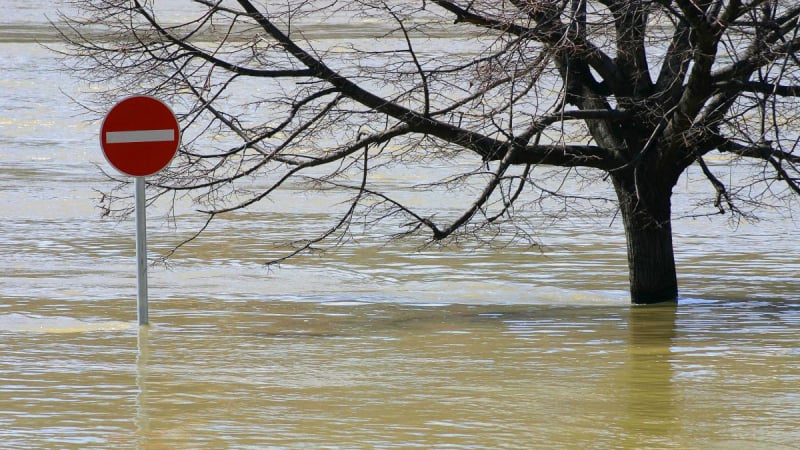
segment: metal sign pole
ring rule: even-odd
[[[148,324],[148,294],[147,271],[146,230],[146,208],[145,177],[138,175],[135,179],[135,205],[136,239],[137,279],[137,290],[138,322],[140,326]]]

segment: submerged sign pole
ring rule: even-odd
[[[139,325],[146,325],[149,323],[148,312],[148,290],[147,265],[146,208],[145,178],[138,175],[135,179],[135,207],[136,239],[137,281],[137,315]]]
[[[157,173],[166,167],[175,156],[180,140],[180,131],[177,119],[171,109],[158,99],[147,96],[134,96],[124,99],[111,108],[103,122],[100,135],[101,147],[108,162],[120,173],[134,177],[135,199],[137,282],[137,313],[139,326],[149,324],[148,309],[147,255],[146,246],[146,176]]]

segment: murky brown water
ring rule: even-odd
[[[100,219],[94,190],[107,186],[96,164],[104,164],[97,142],[97,123],[84,124],[60,89],[69,93],[76,85],[59,71],[51,55],[16,28],[6,33],[0,23],[0,278],[0,448],[765,448],[793,448],[800,440],[800,294],[797,223],[766,211],[765,221],[729,228],[723,220],[678,220],[674,226],[682,299],[678,308],[632,308],[627,303],[624,241],[619,225],[606,218],[559,221],[534,231],[545,247],[423,249],[414,242],[385,242],[379,230],[369,231],[352,243],[322,255],[301,257],[272,272],[263,267],[272,241],[306,237],[329,218],[330,199],[301,196],[294,192],[252,211],[222,218],[199,240],[176,254],[169,267],[150,268],[150,329],[136,327],[133,222]],[[173,229],[158,205],[149,212],[151,255],[163,253],[198,226],[200,219],[183,212]],[[36,23],[44,6],[18,1],[18,25]],[[691,174],[682,181],[674,202],[684,206],[700,175]],[[385,180],[402,188],[409,173]]]
[[[7,329],[1,332],[0,440],[9,448],[265,448],[773,448],[792,447],[800,438],[800,349],[797,338],[800,310],[797,304],[695,302],[675,308],[631,308],[626,306],[512,305],[457,305],[425,306],[391,303],[264,301],[251,300],[219,302],[207,299],[175,299],[152,302],[158,317],[151,328],[138,331],[130,321],[129,301],[62,302],[57,314],[50,300],[19,300],[0,319]]]

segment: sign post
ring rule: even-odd
[[[137,313],[139,326],[149,324],[148,311],[147,259],[146,248],[146,208],[145,177],[157,173],[166,167],[175,156],[180,140],[180,130],[176,117],[169,107],[156,98],[145,96],[134,96],[124,99],[111,108],[103,122],[100,135],[101,146],[108,162],[120,173],[134,177],[135,191],[136,245],[137,273]]]
[[[137,315],[139,325],[146,325],[149,323],[148,312],[148,296],[146,226],[146,206],[145,179],[142,175],[134,178],[135,192],[135,208],[136,242],[137,278]]]

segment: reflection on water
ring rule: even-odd
[[[620,377],[621,389],[627,391],[625,398],[626,405],[625,426],[630,430],[625,437],[631,447],[635,447],[639,436],[657,437],[660,442],[652,442],[651,445],[663,445],[669,443],[682,434],[682,423],[679,413],[680,408],[676,404],[676,392],[672,382],[674,375],[671,359],[671,350],[676,334],[676,325],[677,307],[673,305],[659,305],[651,308],[634,308],[630,311],[629,338],[627,349],[628,354]]]
[[[411,447],[433,448],[788,448],[800,439],[800,345],[797,338],[800,315],[799,305],[706,302],[659,308],[526,305],[459,305],[421,306],[397,303],[244,301],[221,304],[212,300],[189,299],[154,302],[159,318],[150,329],[102,329],[63,334],[0,330],[2,388],[0,392],[0,440],[8,447],[232,448]],[[9,308],[31,310],[40,315],[65,306],[91,323],[101,314],[117,320],[130,302],[113,301],[85,307],[32,301]]]
[[[130,323],[118,321],[109,321],[89,322],[69,317],[55,317],[33,316],[26,314],[13,313],[0,315],[0,330],[8,332],[57,333],[78,333],[94,331],[107,331],[132,329],[134,327]]]

